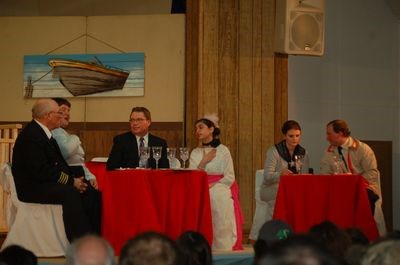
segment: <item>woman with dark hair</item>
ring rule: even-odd
[[[212,250],[235,250],[242,249],[241,243],[243,218],[241,212],[238,197],[238,187],[235,181],[235,176],[232,157],[229,150],[225,145],[221,144],[219,137],[220,131],[218,124],[218,117],[215,115],[209,115],[198,120],[195,124],[195,133],[200,145],[191,152],[190,159],[190,168],[205,170],[208,175],[210,194],[210,200],[212,213],[213,231],[213,239]]]
[[[177,244],[179,253],[180,265],[212,265],[212,255],[211,248],[208,242],[204,236],[198,232],[192,231],[187,231],[180,236],[177,240]]]
[[[308,155],[305,149],[301,145],[300,147],[301,130],[299,123],[293,120],[288,120],[283,125],[281,129],[284,139],[278,143],[272,146],[267,150],[264,168],[264,180],[260,190],[260,199],[268,203],[268,215],[265,221],[271,219],[274,211],[275,202],[280,176],[285,175],[296,174],[304,172],[308,172],[308,167],[309,163],[308,159]],[[301,170],[303,172],[297,172]]]

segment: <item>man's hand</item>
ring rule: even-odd
[[[88,185],[84,182],[84,177],[82,176],[83,177],[75,178],[74,179],[74,187],[81,193],[85,192],[87,188]]]
[[[98,190],[98,184],[96,179],[94,178],[92,179],[89,180],[89,181],[91,185],[94,189]]]

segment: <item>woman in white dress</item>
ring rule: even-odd
[[[210,115],[198,120],[195,124],[195,133],[200,142],[200,146],[192,150],[190,157],[190,163],[189,167],[195,169],[195,168],[205,170],[209,178],[210,195],[212,215],[213,229],[213,239],[212,250],[233,250],[242,249],[241,241],[242,235],[242,226],[243,220],[238,203],[237,191],[237,187],[231,154],[228,148],[220,142],[219,138],[220,130],[218,124],[218,117],[215,115]]]
[[[283,134],[284,138],[282,141],[270,147],[267,151],[264,169],[264,180],[260,190],[260,198],[268,204],[268,215],[265,221],[271,220],[274,210],[275,202],[280,176],[285,175],[296,174],[304,172],[308,172],[309,161],[307,151],[300,145],[301,133],[301,128],[298,122],[292,120],[288,120],[283,125],[281,130]],[[298,172],[299,164],[296,165],[296,158],[300,156],[302,160],[297,162],[298,163],[302,163],[302,172]]]

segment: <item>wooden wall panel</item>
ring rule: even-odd
[[[186,133],[185,138],[190,147],[194,147],[197,143],[192,134],[187,133],[197,118],[208,112],[216,111],[220,117],[221,139],[230,149],[234,162],[236,178],[240,188],[240,199],[245,218],[244,232],[247,233],[251,227],[255,204],[254,199],[254,193],[255,171],[263,166],[266,148],[273,144],[280,129],[282,123],[287,117],[287,69],[287,58],[275,57],[273,46],[275,7],[275,0],[188,0],[186,18],[186,39],[187,43],[186,50],[186,97],[185,101],[186,113]],[[193,32],[197,32],[199,36],[193,36]],[[192,66],[197,63],[198,69]]]
[[[71,123],[68,129],[69,132],[79,135],[85,150],[86,160],[90,160],[94,157],[107,157],[110,153],[113,142],[113,137],[124,132],[129,131],[129,124],[119,122],[117,123],[105,122],[103,123],[89,123],[85,124],[79,123]],[[183,146],[183,125],[179,122],[161,122],[159,123],[152,123],[150,132],[153,134],[166,139],[168,146],[173,147],[179,147]]]

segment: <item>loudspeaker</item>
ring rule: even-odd
[[[325,4],[325,0],[276,0],[276,6],[275,29],[275,52],[289,54],[322,56],[324,52]]]

